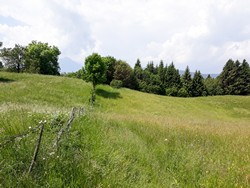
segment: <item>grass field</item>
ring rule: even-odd
[[[250,183],[246,178],[250,173],[250,97],[234,96],[224,96],[193,98],[177,98],[153,95],[126,89],[114,89],[107,86],[97,86],[97,100],[94,109],[89,107],[88,102],[90,95],[91,85],[81,80],[61,77],[8,73],[0,72],[0,187],[139,187],[249,187]],[[27,172],[29,168],[39,132],[31,133],[24,137],[19,137],[4,145],[5,141],[16,135],[32,131],[41,121],[46,122],[40,150],[33,170],[29,175]],[[73,106],[78,107],[84,107],[85,115],[77,115],[70,131],[63,134],[59,149],[54,151],[53,144],[61,125],[66,124]]]

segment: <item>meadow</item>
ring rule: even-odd
[[[105,85],[98,85],[97,90],[97,99],[94,108],[89,107],[89,101],[91,85],[81,80],[63,77],[22,74],[0,72],[0,187],[151,187],[250,187],[250,180],[246,179],[250,172],[250,96],[224,96],[189,98],[180,98],[161,96],[134,91],[125,88],[115,89]],[[60,147],[55,151],[53,145],[61,126],[65,125],[69,119],[72,107],[83,108],[85,113],[77,114],[70,131],[64,133],[59,143]],[[38,135],[37,127],[41,124],[45,126],[40,149],[33,170],[28,173]],[[13,138],[12,136],[21,134],[29,132],[26,136]],[[6,144],[6,140],[11,140]]]

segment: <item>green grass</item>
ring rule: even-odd
[[[91,85],[81,80],[59,77],[24,74],[17,74],[0,72],[0,143],[4,142],[7,138],[27,131],[38,125],[40,121],[46,120],[45,129],[40,150],[37,161],[31,174],[27,175],[28,170],[36,143],[38,132],[30,134],[26,137],[14,141],[0,148],[0,187],[123,187],[249,187],[246,177],[250,172],[250,97],[232,96],[224,96],[193,98],[176,98],[160,96],[138,92],[123,88],[118,90],[107,86],[98,86],[96,104],[94,110],[88,107]],[[85,108],[85,115],[77,115],[70,132],[63,134],[58,151],[54,152],[53,144],[60,126],[66,123],[73,106]]]

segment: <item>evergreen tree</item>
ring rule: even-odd
[[[192,81],[192,96],[195,97],[202,96],[206,96],[207,94],[206,89],[204,84],[202,75],[201,75],[200,71],[196,71],[194,75],[194,77]]]
[[[162,85],[165,85],[165,75],[164,64],[162,60],[161,59],[160,64],[158,68],[158,74],[160,78],[160,81]]]
[[[155,69],[153,61],[151,63],[150,61],[147,65],[146,69],[144,69],[151,73],[154,74],[155,74]]]
[[[221,87],[223,90],[223,94],[230,95],[231,95],[235,94],[236,88],[235,90],[236,85],[235,85],[237,77],[237,72],[239,68],[236,64],[231,58],[230,61],[229,59],[224,67],[222,72],[219,77],[220,77],[220,83]]]
[[[188,66],[187,66],[183,75],[182,76],[182,85],[186,92],[187,92],[188,96],[192,96],[192,79],[190,71]]]
[[[137,68],[142,68],[141,65],[141,63],[139,59],[138,58],[135,64],[134,69]]]
[[[172,88],[174,87],[178,89],[181,88],[181,81],[179,72],[175,67],[173,63],[172,63],[168,66],[165,77],[166,79],[166,87],[168,88]]]
[[[143,79],[143,70],[141,66],[141,63],[139,59],[137,59],[137,61],[134,67],[134,75],[136,79],[141,80]]]
[[[207,94],[211,96],[217,95],[221,95],[223,93],[222,88],[221,88],[219,83],[219,79],[216,78],[212,78],[209,74],[208,76],[204,81],[205,86],[207,90]]]
[[[245,59],[244,59],[242,64],[240,66],[238,70],[239,70],[238,72],[238,76],[236,84],[237,86],[237,94],[242,95],[249,95],[250,93],[250,69],[249,65]]]

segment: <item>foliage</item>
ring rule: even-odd
[[[121,80],[117,80],[113,79],[110,84],[111,87],[116,88],[118,89],[122,87],[123,83]]]
[[[190,95],[187,90],[183,87],[182,88],[178,90],[177,95],[179,97],[190,97]]]
[[[195,97],[202,96],[206,96],[207,94],[206,88],[204,84],[204,80],[200,72],[201,71],[196,71],[194,75],[194,77],[192,81],[192,96]]]
[[[220,84],[223,90],[223,94],[230,95],[246,95],[250,94],[250,80],[249,75],[250,77],[250,71],[249,64],[248,64],[245,59],[242,64],[237,60],[235,63],[231,58],[226,64],[224,67],[222,72],[219,77],[220,79]]]
[[[83,66],[83,68],[75,72],[73,72],[62,74],[61,75],[66,77],[75,78],[86,80],[86,72],[84,68]]]
[[[18,45],[16,44],[14,48],[4,48],[0,50],[0,57],[2,58],[4,65],[7,70],[11,72],[15,72],[19,73],[24,71],[25,67],[25,63],[24,58],[26,50],[26,48],[20,45]]]
[[[92,53],[94,54],[88,56],[85,60],[85,61],[86,79],[91,82],[92,82],[93,88],[95,90],[97,84],[99,84],[103,83],[106,79],[106,69],[107,69],[106,65],[103,61],[101,56],[99,54],[95,53]]]
[[[177,96],[178,94],[178,88],[174,87],[170,87],[172,88],[167,88],[166,91],[166,95],[169,96]]]
[[[184,75],[183,73],[181,80],[182,78],[182,82],[183,88],[184,90],[181,90],[184,91],[185,90],[187,92],[187,96],[185,97],[191,97],[192,95],[192,79],[190,71],[188,65],[185,70]]]
[[[25,54],[25,68],[27,72],[42,74],[53,75],[59,75],[60,68],[59,65],[58,61],[58,57],[61,53],[57,47],[53,46],[49,46],[48,43],[44,43],[35,41],[33,41],[27,46],[27,50]]]
[[[148,66],[144,69],[147,71],[152,74],[157,74],[157,70],[154,65],[154,62],[150,62],[146,65]]]
[[[207,94],[210,96],[221,95],[223,94],[223,91],[221,87],[220,88],[219,79],[217,78],[213,78],[210,76],[208,76],[204,81],[205,86],[207,90]]]
[[[181,81],[179,72],[175,67],[173,63],[171,63],[168,67],[166,71],[166,87],[169,88],[175,88],[179,89],[181,86]]]
[[[106,64],[107,70],[106,75],[106,79],[105,84],[110,84],[114,77],[115,67],[117,63],[117,61],[114,57],[108,56],[106,57],[102,57],[103,62]]]
[[[141,66],[141,63],[139,59],[137,59],[137,61],[134,67],[134,75],[137,80],[142,80],[143,78],[143,70]]]
[[[131,67],[125,62],[120,60],[118,61],[117,62],[117,63],[115,67],[114,78],[115,80],[119,80],[123,82],[122,86],[125,87],[131,88],[133,85],[133,83],[131,83],[133,74],[133,71]]]
[[[162,60],[161,59],[160,64],[158,69],[158,73],[160,80],[161,84],[164,85],[165,85],[165,81],[166,71],[165,70],[167,69],[164,68],[164,64]]]
[[[96,98],[96,85],[105,82],[106,78],[106,72],[107,68],[102,58],[99,54],[95,53],[92,53],[94,54],[88,56],[85,60],[86,79],[88,81],[92,82],[92,84],[93,88],[91,92],[91,96],[89,100],[93,106]]]

